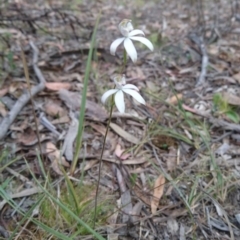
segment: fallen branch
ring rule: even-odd
[[[194,33],[193,33],[189,35],[189,39],[200,48],[201,54],[202,56],[201,71],[199,78],[198,78],[196,86],[197,86],[201,85],[205,83],[205,79],[207,74],[207,69],[209,62],[209,60],[205,44],[204,41],[204,39],[201,35],[201,37]]]
[[[37,65],[39,52],[37,48],[34,43],[30,40],[30,45],[33,50],[33,69],[39,80],[39,84],[38,85],[31,88],[31,95],[29,93],[29,92],[24,93],[18,100],[14,105],[11,110],[2,121],[0,125],[0,130],[1,128],[0,135],[0,140],[2,140],[5,136],[10,126],[14,121],[19,113],[25,105],[29,102],[30,98],[30,96],[34,96],[44,89],[45,87],[45,79]]]

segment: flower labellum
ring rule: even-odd
[[[136,62],[137,60],[137,52],[134,45],[133,44],[132,40],[141,42],[142,43],[148,47],[152,52],[154,48],[152,44],[147,38],[143,37],[144,36],[145,36],[144,32],[142,30],[134,29],[130,19],[125,19],[120,22],[119,26],[118,26],[120,31],[123,36],[124,37],[116,39],[111,45],[110,48],[110,53],[113,55],[115,55],[115,53],[119,45],[123,42],[124,47],[127,53],[130,57],[133,62]],[[141,36],[136,36],[138,35],[143,35]]]
[[[114,80],[116,87],[115,89],[111,89],[104,93],[101,99],[101,100],[104,104],[108,98],[112,95],[114,95],[114,98],[115,104],[117,108],[120,113],[124,113],[125,111],[124,93],[127,94],[129,94],[131,96],[140,103],[145,105],[146,103],[145,101],[139,93],[139,90],[135,85],[131,84],[126,84],[126,80],[124,74],[123,76],[117,75],[118,76],[114,77]]]

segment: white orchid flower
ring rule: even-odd
[[[114,95],[114,98],[115,104],[117,108],[120,113],[124,113],[125,111],[124,93],[127,94],[129,94],[131,96],[140,103],[145,105],[146,103],[144,99],[142,97],[138,92],[139,90],[135,85],[131,84],[126,84],[126,80],[124,74],[123,76],[117,75],[119,76],[114,77],[114,81],[116,85],[116,87],[115,89],[111,89],[104,93],[101,99],[102,103],[104,104],[108,98],[112,95]]]
[[[137,60],[137,52],[134,45],[133,44],[132,40],[137,41],[138,41],[144,44],[145,44],[152,52],[154,48],[152,43],[146,38],[141,36],[135,36],[137,35],[141,35],[145,36],[144,32],[142,30],[134,29],[130,19],[125,19],[119,23],[119,29],[121,33],[124,37],[116,39],[111,45],[110,48],[110,53],[113,55],[115,55],[116,50],[121,43],[123,42],[124,47],[127,53],[130,57],[133,62],[136,62]]]

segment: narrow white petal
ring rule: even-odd
[[[144,37],[136,36],[134,37],[130,37],[130,39],[138,41],[144,44],[145,44],[152,52],[154,48],[152,43],[146,38]]]
[[[139,90],[135,85],[131,84],[127,84],[123,86],[122,89],[133,89],[137,91],[139,91]]]
[[[139,35],[139,34],[145,36],[144,32],[141,30],[136,29],[132,31],[128,34],[129,37]]]
[[[125,38],[119,38],[117,39],[113,42],[112,43],[110,47],[110,53],[113,55],[115,55],[116,50],[118,46],[122,43]]]
[[[124,46],[128,55],[129,55],[132,61],[135,62],[137,61],[137,53],[135,48],[132,42],[129,38],[126,38],[124,41]]]
[[[122,91],[118,91],[115,95],[115,104],[117,108],[120,113],[124,113],[125,112],[125,108],[124,95]]]
[[[113,94],[114,94],[118,91],[120,90],[116,89],[112,89],[110,90],[109,90],[103,94],[103,96],[101,98],[102,103],[104,104],[109,97]]]
[[[125,93],[130,95],[136,100],[140,103],[145,105],[146,103],[142,96],[136,91],[135,90],[127,89],[123,89],[123,90]]]

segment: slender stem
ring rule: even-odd
[[[112,101],[110,112],[108,121],[106,131],[104,138],[103,145],[100,158],[98,174],[98,179],[96,191],[96,194],[94,208],[94,227],[95,229],[97,210],[97,199],[99,190],[100,182],[101,173],[102,161],[103,155],[105,148],[107,136],[109,130],[112,117],[113,110],[114,104],[114,96],[112,96],[112,98],[111,103]]]
[[[112,96],[111,102],[111,106],[110,113],[107,125],[106,132],[104,138],[103,146],[102,149],[100,159],[99,165],[98,178],[97,186],[96,190],[96,194],[94,208],[94,229],[96,224],[97,206],[97,201],[99,189],[100,183],[101,172],[102,162],[103,153],[105,148],[106,141],[107,135],[109,130],[112,117],[114,102],[114,96]],[[127,62],[127,53],[125,49],[124,48],[123,59],[123,63],[122,74],[124,74],[126,68]]]
[[[124,50],[123,57],[123,62],[122,73],[123,75],[126,69],[127,63],[127,53],[125,49]]]

